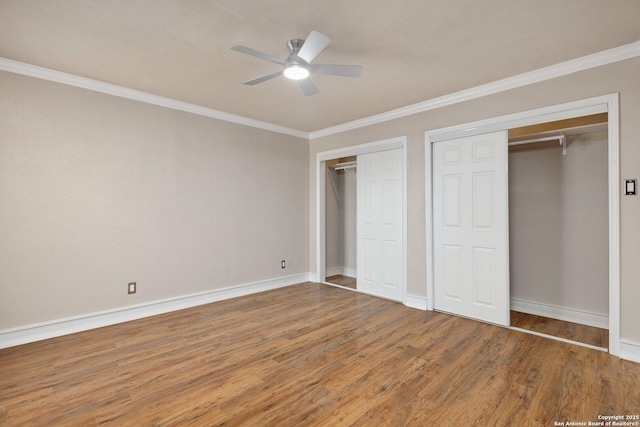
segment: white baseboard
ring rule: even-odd
[[[331,267],[327,268],[325,273],[326,277],[328,277],[336,275],[343,275],[349,277],[355,278],[356,276],[356,270],[351,268],[349,268],[342,266],[334,266],[336,267]]]
[[[638,363],[640,363],[640,343],[637,343],[630,340],[624,339],[620,339],[620,347],[619,356],[620,358]]]
[[[405,306],[425,311],[427,310],[427,299],[426,297],[407,294],[405,302]]]
[[[0,348],[6,348],[88,330],[116,324],[210,303],[270,290],[310,281],[311,277],[309,273],[300,274],[245,284],[189,295],[106,311],[68,318],[53,321],[0,331]]]
[[[596,327],[609,330],[609,316],[596,313],[587,312],[569,308],[520,300],[511,298],[510,305],[511,310],[550,318],[565,321]]]

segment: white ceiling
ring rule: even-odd
[[[640,0],[627,0],[252,0],[0,0],[0,57],[33,64],[307,132],[316,131],[622,45],[640,41]],[[316,59],[315,63],[356,64],[365,67],[359,79],[317,75],[312,77],[321,92],[306,98],[294,82],[282,77],[252,87],[241,82],[279,70],[278,65],[230,50],[233,45],[244,45],[283,59],[287,57],[286,41],[292,38],[305,38],[311,30],[318,30],[334,40]]]

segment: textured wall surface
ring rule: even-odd
[[[0,72],[0,272],[0,330],[171,298],[308,271],[308,141],[301,139],[22,76]],[[139,287],[135,295],[126,295],[127,283],[135,281]],[[291,259],[290,269],[280,270],[280,259]]]

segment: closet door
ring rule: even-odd
[[[357,289],[374,295],[402,302],[403,221],[402,216],[402,149],[396,149],[357,156]]]
[[[502,325],[509,325],[508,216],[508,176],[507,172],[508,152],[508,137],[505,131],[433,143],[433,205],[434,307],[439,310]]]

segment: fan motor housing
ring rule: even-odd
[[[305,41],[306,40],[298,39],[292,39],[287,42],[287,47],[289,51],[293,54],[297,54],[302,47]]]

